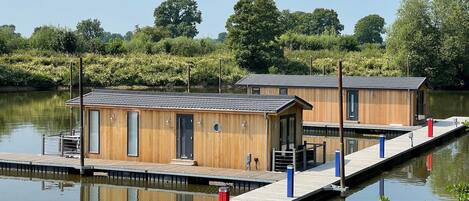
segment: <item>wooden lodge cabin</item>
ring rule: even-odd
[[[427,88],[426,84],[426,78],[420,77],[373,77],[343,76],[344,112],[345,123],[358,124],[406,126],[413,126],[422,122],[425,118],[426,112],[425,106],[426,102],[424,94]],[[252,74],[238,81],[235,85],[247,87],[247,94],[274,95],[296,95],[315,106],[313,110],[303,112],[303,120],[306,122],[317,123],[338,123],[338,106],[337,77],[333,76],[288,75],[278,75]]]
[[[302,111],[312,109],[312,105],[295,96],[257,96],[242,94],[200,94],[178,93],[164,93],[112,90],[95,90],[84,95],[85,119],[85,156],[89,158],[100,159],[134,161],[160,163],[170,163],[205,166],[221,168],[246,169],[257,170],[271,170],[272,148],[279,150],[296,148],[302,144]],[[79,97],[66,101],[68,105],[79,106],[80,99]]]

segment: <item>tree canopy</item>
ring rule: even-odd
[[[256,72],[266,72],[268,68],[272,66],[278,59],[283,58],[283,53],[276,40],[283,32],[280,22],[280,13],[273,0],[240,0],[234,7],[234,14],[230,16],[226,24],[226,27],[228,31],[228,42],[235,55],[236,61],[240,66]]]
[[[466,0],[405,0],[399,9],[397,18],[390,31],[387,43],[387,52],[395,65],[404,67],[409,66],[410,75],[417,76],[425,76],[429,78],[432,84],[439,87],[460,86],[469,83],[469,8]]]
[[[287,10],[282,11],[281,21],[284,27],[285,31],[289,31],[293,32],[307,35],[311,35],[315,34],[318,35],[322,34],[326,32],[338,34],[345,28],[340,22],[338,18],[338,14],[333,9],[317,8],[312,13],[298,11],[294,12]]]
[[[362,44],[367,43],[382,43],[383,39],[381,35],[385,33],[384,27],[385,23],[385,19],[380,16],[375,14],[371,15],[366,16],[358,21],[355,26],[354,34],[357,38],[358,42]]]
[[[176,37],[183,36],[192,38],[196,36],[198,32],[196,25],[202,23],[202,14],[200,10],[198,10],[198,6],[196,0],[166,0],[159,5],[154,11],[154,15],[155,19],[154,24],[158,27],[162,27],[168,29],[170,32],[172,37]]]

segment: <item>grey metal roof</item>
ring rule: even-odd
[[[280,86],[303,87],[330,88],[337,87],[338,82],[336,76],[321,76],[299,75],[286,75],[252,74],[236,82],[236,85],[243,86]],[[346,88],[369,89],[406,89],[415,90],[419,89],[421,85],[425,83],[426,79],[425,77],[375,77],[353,76],[343,76],[343,87]]]
[[[237,94],[224,94],[180,93],[165,93],[137,91],[115,90],[95,90],[84,95],[83,101],[85,106],[99,106],[122,107],[157,109],[199,110],[220,111],[254,112],[271,113],[277,113],[293,104],[298,103],[305,109],[312,109],[312,105],[301,99],[295,96],[268,96]],[[66,105],[79,105],[79,97],[66,101]]]

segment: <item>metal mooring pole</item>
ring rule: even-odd
[[[84,163],[84,115],[83,96],[83,60],[84,59],[80,58],[79,69],[79,86],[80,106],[80,174],[83,175],[85,174]]]
[[[344,145],[343,124],[343,99],[342,84],[343,86],[342,79],[342,61],[339,61],[338,72],[338,91],[339,101],[338,99],[339,105],[339,125],[340,145],[340,182],[341,190],[345,190],[345,174],[344,153]]]
[[[70,66],[69,81],[69,99],[70,101],[73,97],[73,62],[70,62]],[[73,133],[73,108],[74,107],[70,106],[69,116],[69,120],[70,134],[71,136]]]

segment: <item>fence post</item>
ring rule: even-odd
[[[326,141],[323,141],[323,164],[327,163],[326,162]]]
[[[428,119],[427,119],[428,135],[428,137],[433,137],[433,120],[434,119],[430,118]]]
[[[220,187],[219,190],[219,199],[217,200],[222,201],[229,201],[229,187]]]
[[[276,156],[274,155],[276,155],[275,151],[276,153],[276,148],[273,148],[272,161],[272,171],[275,172],[275,164]]]
[[[43,134],[42,137],[42,155],[45,155],[45,134]]]
[[[293,169],[295,172],[297,168],[296,167],[296,150],[294,147],[292,151],[293,153],[292,157],[293,155],[293,160],[292,158],[293,162]]]
[[[379,152],[380,150],[379,156],[380,154],[380,158],[384,158],[385,154],[385,137],[384,135],[380,135],[379,140],[379,142],[380,146],[379,144],[380,149]]]
[[[336,150],[335,153],[335,176],[338,177],[340,176],[340,150]]]
[[[290,198],[294,196],[293,191],[294,193],[294,167],[290,165],[288,165],[287,168],[287,197],[289,197]]]

